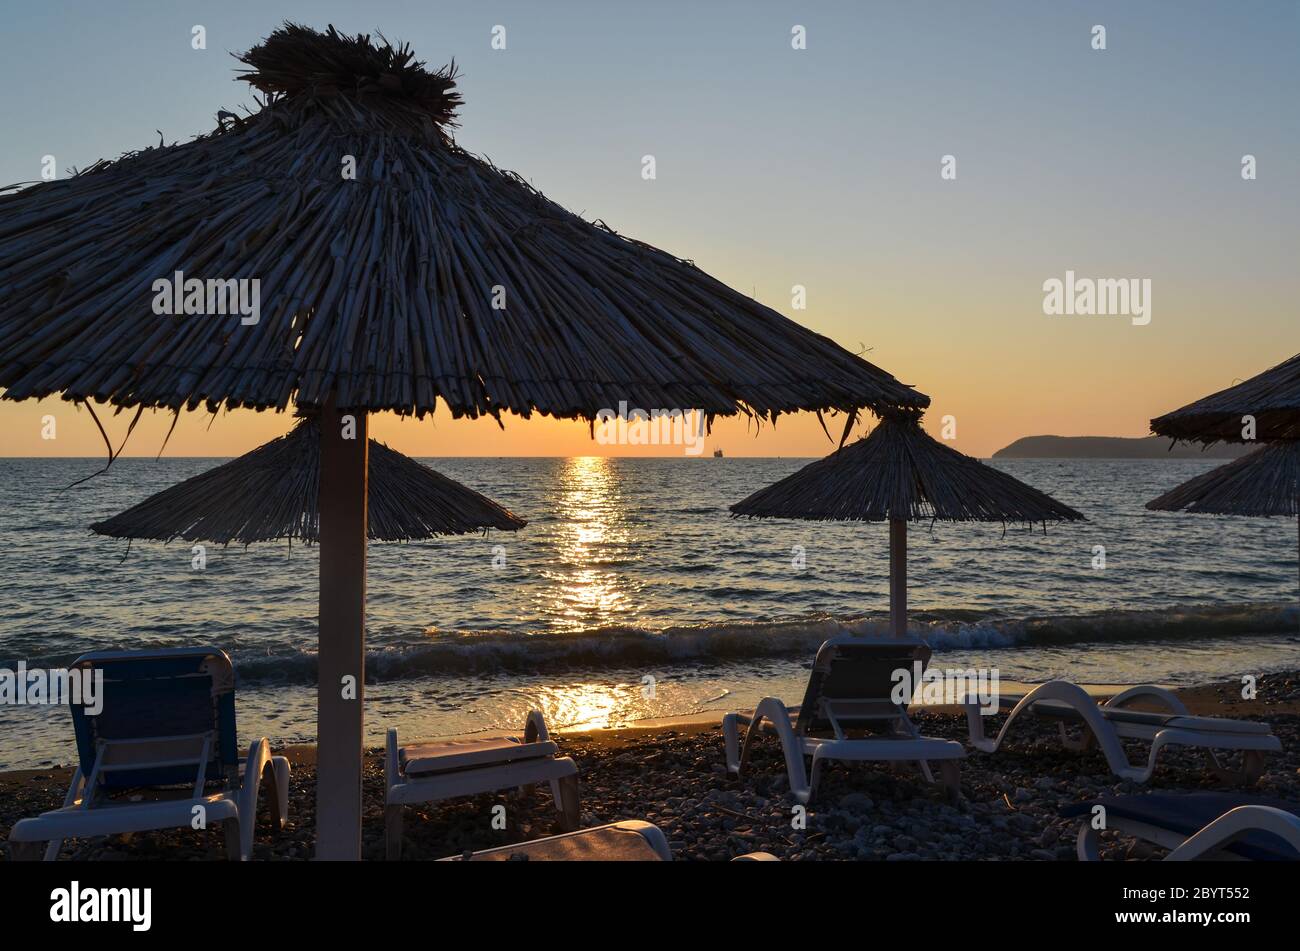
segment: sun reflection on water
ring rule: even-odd
[[[540,594],[538,608],[555,631],[574,631],[607,625],[627,618],[634,610],[629,585],[620,568],[628,556],[631,535],[626,524],[620,479],[611,460],[601,457],[576,457],[565,460],[551,497],[557,527],[549,541],[554,561],[542,572],[547,583]]]

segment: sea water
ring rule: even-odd
[[[612,459],[591,457],[422,460],[502,503],[530,522],[523,531],[369,546],[366,727],[375,744],[390,725],[409,737],[518,726],[534,706],[555,726],[617,726],[646,717],[725,711],[771,694],[797,703],[815,647],[835,632],[885,632],[888,608],[888,530],[881,524],[734,519],[726,506],[808,463],[800,459]],[[992,463],[1082,511],[1088,522],[1056,525],[912,523],[909,538],[909,592],[912,629],[928,639],[943,667],[997,667],[1002,681],[1069,677],[1080,681],[1194,683],[1300,666],[1295,520],[1228,518],[1147,512],[1143,502],[1218,463],[1209,461],[998,460]],[[125,459],[74,489],[65,486],[103,466],[93,459],[0,459],[0,666],[58,667],[90,649],[212,644],[228,650],[238,668],[240,737],[290,742],[314,740],[317,552],[295,542],[207,548],[201,570],[188,543],[127,542],[92,535],[87,525],[219,463],[217,459]],[[0,706],[0,770],[71,761],[73,732],[66,708]]]

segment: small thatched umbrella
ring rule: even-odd
[[[907,622],[906,571],[907,521],[912,520],[985,521],[1030,523],[1084,519],[1083,515],[1013,477],[944,445],[924,432],[915,414],[887,414],[870,434],[730,507],[736,516],[791,518],[809,520],[889,521],[891,627],[895,636],[905,637]]]
[[[1273,516],[1296,517],[1298,521],[1298,540],[1300,540],[1300,441],[1284,441],[1269,444],[1238,459],[1208,471],[1174,488],[1146,504],[1149,510],[1180,511],[1195,514],[1215,514],[1268,517]]]
[[[1255,438],[1264,441],[1300,439],[1300,353],[1286,361],[1243,382],[1205,397],[1181,408],[1151,420],[1151,430],[1156,434],[1182,440],[1210,443],[1219,441],[1243,442],[1243,416],[1255,417]]]
[[[219,544],[260,542],[283,538],[314,542],[319,538],[320,431],[315,419],[304,419],[290,432],[242,456],[161,491],[130,508],[90,527],[96,534],[133,539],[205,541]],[[517,530],[527,524],[498,503],[372,439],[369,446],[368,538],[378,541],[410,541],[442,535],[459,535],[486,529]]]
[[[305,408],[321,414],[319,677],[317,857],[359,857],[364,703],[338,696],[342,677],[363,684],[368,411],[423,415],[443,403],[455,417],[519,413],[591,420],[621,402],[648,410],[699,409],[710,416],[745,413],[772,420],[785,412],[926,407],[929,399],[869,363],[707,275],[692,264],[567,212],[524,181],[457,147],[448,132],[460,103],[452,70],[427,71],[408,48],[288,24],[240,58],[250,69],[241,77],[267,97],[261,109],[246,117],[220,113],[218,130],[190,142],[148,149],[0,197],[0,385],[11,400],[52,395],[137,409]],[[356,439],[341,438],[342,415],[354,416]],[[222,316],[240,290],[240,316]],[[255,279],[259,314],[251,314]]]

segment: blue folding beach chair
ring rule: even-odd
[[[46,861],[57,857],[63,839],[173,828],[205,829],[217,822],[223,829],[229,859],[251,858],[258,790],[262,781],[275,785],[271,805],[276,829],[282,828],[287,814],[289,765],[283,756],[272,756],[267,738],[255,740],[242,764],[239,759],[235,716],[234,673],[229,656],[215,647],[187,647],[141,651],[102,651],[83,654],[70,669],[103,679],[91,708],[85,696],[71,706],[79,763],[62,807],[15,823],[9,837],[11,859],[35,858],[43,848]]]

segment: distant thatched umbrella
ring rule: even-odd
[[[1205,397],[1181,408],[1151,420],[1151,429],[1156,434],[1183,440],[1211,443],[1218,441],[1243,442],[1243,416],[1253,416],[1255,420],[1255,438],[1264,441],[1300,439],[1300,353],[1286,361],[1243,382]]]
[[[1248,516],[1298,516],[1300,511],[1297,486],[1300,481],[1300,443],[1288,441],[1268,444],[1240,458],[1196,476],[1146,504],[1149,510],[1180,511],[1197,514],[1218,514]]]
[[[888,414],[869,435],[731,506],[734,515],[815,520],[890,521],[890,580],[891,626],[896,637],[906,635],[906,525],[908,520],[988,521],[1029,523],[1084,519],[1082,514],[1011,476],[950,448],[926,434],[915,415]]]
[[[457,148],[447,131],[460,104],[452,70],[427,71],[408,48],[287,25],[240,58],[250,69],[241,77],[266,95],[265,105],[247,118],[219,113],[219,129],[191,142],[148,149],[0,197],[0,385],[11,400],[46,396],[143,408],[310,408],[321,412],[319,679],[317,857],[359,857],[364,703],[339,696],[340,680],[364,684],[367,411],[429,414],[442,400],[454,416],[540,413],[589,420],[622,402],[645,410],[700,409],[709,414],[751,413],[768,418],[799,410],[925,407],[929,399],[867,362],[710,277],[690,263],[571,214],[510,173]],[[352,415],[356,439],[341,438],[341,415]],[[223,316],[234,303],[244,317]]]
[[[290,432],[240,457],[166,489],[112,517],[90,526],[96,533],[119,538],[249,543],[284,538],[317,541],[319,520],[318,506],[320,431],[314,419],[305,419]],[[372,439],[369,447],[368,538],[379,541],[409,541],[441,535],[458,535],[487,529],[516,530],[527,524],[498,503]]]
[[[1282,441],[1267,445],[1238,459],[1197,476],[1147,503],[1145,507],[1152,510],[1179,511],[1196,514],[1216,514],[1250,516],[1288,516],[1298,518],[1298,540],[1300,540],[1300,441]]]

